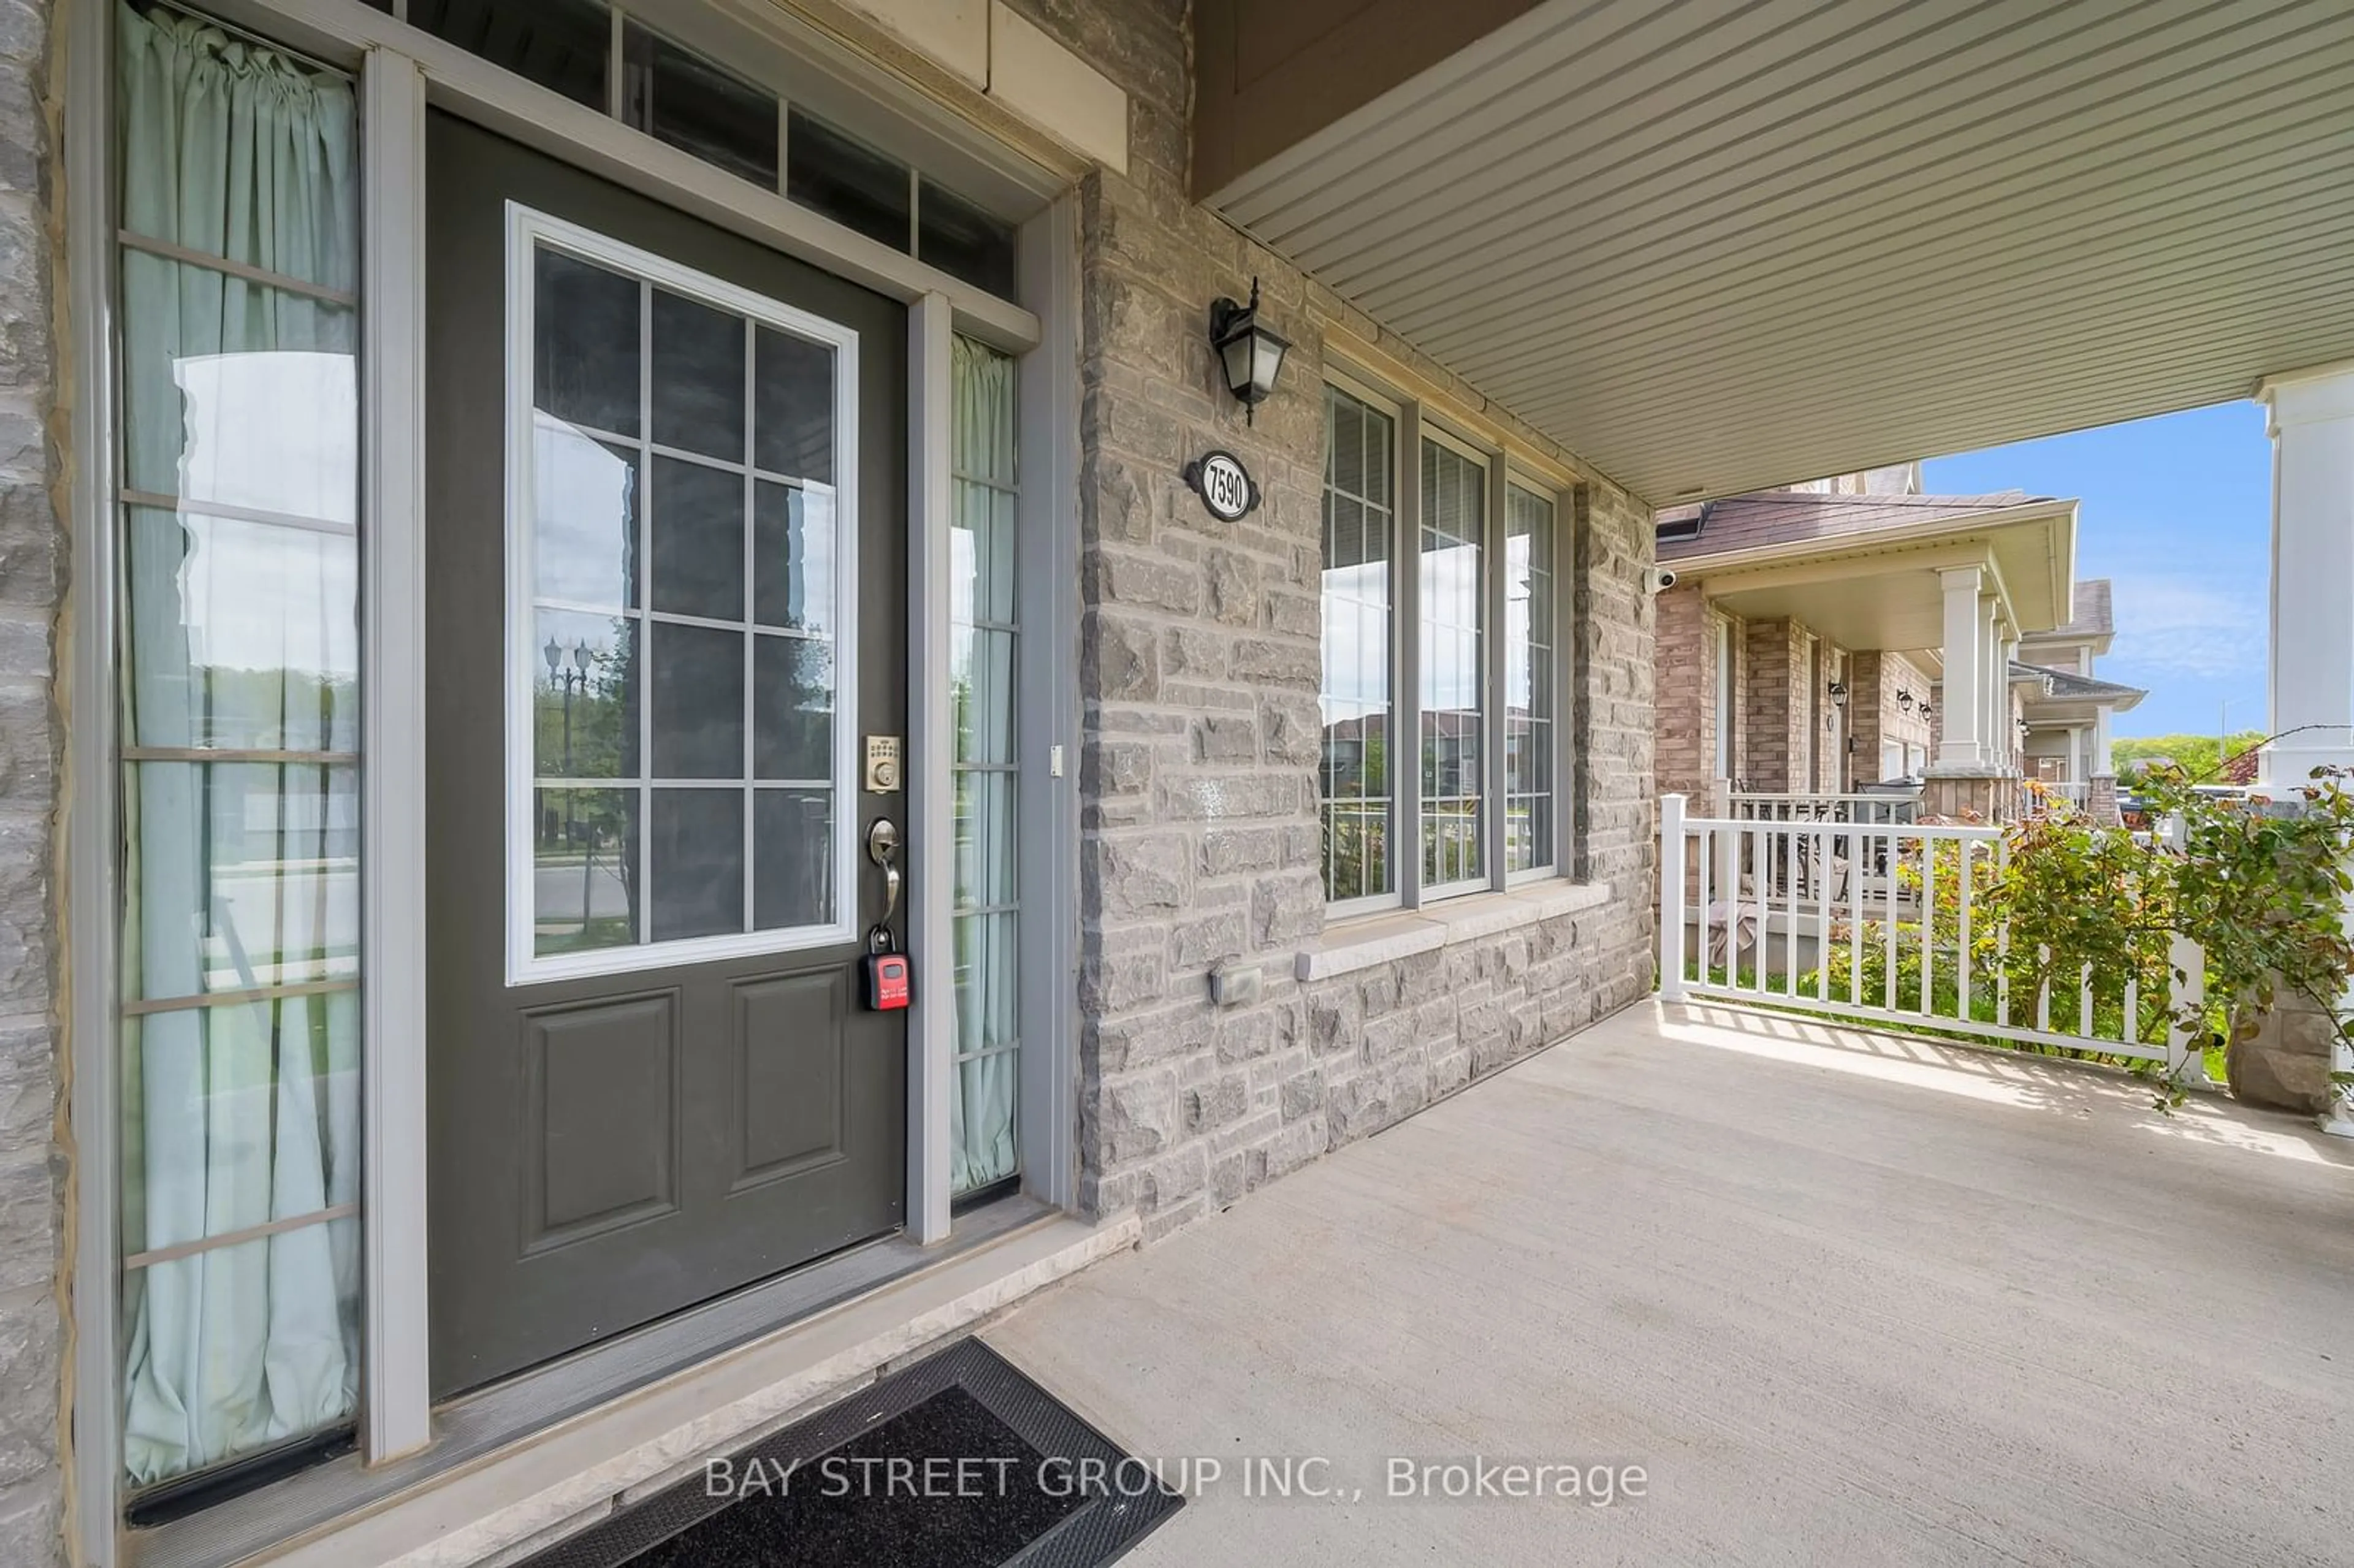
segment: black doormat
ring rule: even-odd
[[[1087,1568],[1114,1561],[1182,1505],[1182,1497],[981,1341],[969,1338],[527,1561],[521,1568]]]

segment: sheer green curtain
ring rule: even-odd
[[[1002,1179],[1018,1170],[1015,1115],[1019,1035],[1015,826],[1018,781],[1014,690],[1017,627],[1015,593],[1016,450],[1015,374],[1010,357],[960,336],[952,344],[952,679],[955,699],[956,853],[954,936],[956,954],[957,1060],[950,1097],[952,1187],[959,1193]]]
[[[123,877],[122,1175],[126,1469],[134,1485],[154,1482],[347,1420],[358,1386],[359,1022],[357,1006],[356,126],[351,84],[170,9],[117,10],[123,569],[121,584]]]

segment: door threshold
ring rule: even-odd
[[[1096,1226],[1014,1194],[960,1217],[949,1240],[928,1248],[899,1236],[868,1245],[577,1353],[436,1409],[432,1446],[373,1469],[350,1456],[192,1517],[125,1535],[125,1561],[138,1568],[218,1568],[268,1563],[292,1568],[491,1568],[607,1517],[615,1506],[676,1480],[712,1453],[729,1451],[864,1385],[882,1367],[1100,1257],[1134,1245],[1140,1232],[1134,1216]]]

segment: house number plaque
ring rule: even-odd
[[[1227,523],[1238,520],[1256,507],[1263,495],[1237,458],[1223,450],[1213,450],[1185,467],[1183,473],[1184,482],[1199,494],[1208,513]]]

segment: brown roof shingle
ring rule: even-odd
[[[2056,500],[2013,490],[1984,495],[1835,494],[1815,492],[1762,492],[1658,513],[1658,559],[1666,562],[1818,540],[1835,541],[1941,520],[1959,520],[1979,514],[2046,505]]]

